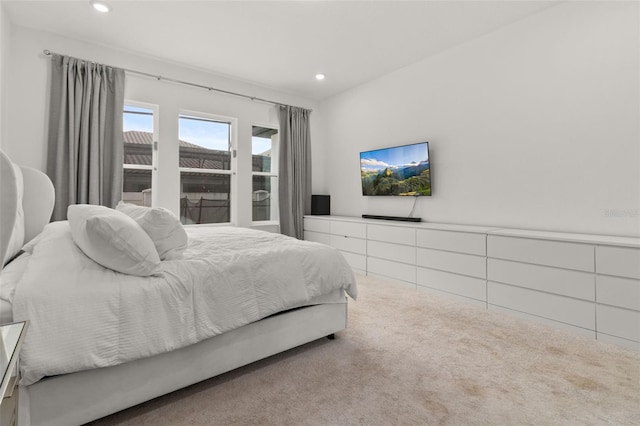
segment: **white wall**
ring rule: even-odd
[[[571,2],[561,4],[328,100],[320,106],[326,114],[326,141],[330,158],[325,169],[332,198],[332,214],[359,216],[363,213],[408,216],[414,199],[361,196],[359,175],[359,151],[428,140],[431,144],[433,196],[418,198],[415,215],[432,222],[446,222],[620,235],[640,235],[639,45],[639,15],[637,2]]]
[[[4,148],[4,142],[6,139],[6,120],[5,116],[7,111],[7,100],[5,95],[6,79],[9,60],[8,58],[10,31],[10,23],[6,13],[4,11],[4,6],[0,1],[0,148]]]
[[[44,49],[106,64],[165,76],[317,110],[317,104],[308,100],[172,64],[17,26],[14,26],[9,53],[10,68],[8,78],[10,82],[6,89],[11,107],[8,114],[7,135],[3,148],[14,161],[43,170],[46,168],[46,138],[48,122],[48,81],[50,77],[50,59],[42,53]],[[178,153],[178,126],[177,117],[180,110],[202,112],[237,118],[238,164],[237,184],[240,193],[247,196],[237,199],[238,225],[247,227],[251,222],[251,137],[252,125],[265,125],[278,127],[277,111],[273,105],[191,87],[128,74],[125,89],[125,99],[161,105],[159,115],[161,148],[158,162],[160,194],[154,194],[154,200],[177,213],[179,208]],[[312,117],[312,139],[320,126]]]

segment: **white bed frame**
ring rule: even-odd
[[[346,328],[347,303],[325,304],[302,308],[276,315],[181,349],[167,353],[110,367],[47,378],[26,387],[21,387],[19,397],[19,424],[46,425],[67,425],[82,424],[108,415],[275,354],[332,334]]]
[[[342,302],[313,305],[284,312],[178,350],[110,367],[46,378],[29,386],[20,386],[18,425],[79,425],[108,415],[278,353],[341,331],[347,326],[347,303],[345,298]],[[49,219],[53,206],[53,187],[47,176],[38,170],[22,167],[24,179],[25,242],[38,234]],[[0,246],[3,255],[8,243],[7,231],[12,225],[5,222],[16,216],[10,213],[17,203],[17,192],[4,186],[13,179],[5,179],[13,170],[11,160],[0,150],[0,164],[2,204],[2,239]]]

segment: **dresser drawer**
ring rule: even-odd
[[[331,234],[342,236],[346,236],[359,238],[364,239],[366,238],[366,224],[346,221],[331,221]]]
[[[566,297],[502,284],[489,281],[487,292],[488,296],[487,300],[489,304],[495,305],[546,318],[591,330],[595,330],[595,314],[594,303]]]
[[[304,240],[316,242],[328,245],[331,245],[331,235],[329,234],[311,231],[305,230],[304,233]]]
[[[367,256],[379,258],[410,264],[416,264],[416,248],[413,246],[402,245],[369,240],[367,243]]]
[[[417,257],[417,265],[429,268],[482,278],[486,278],[486,257],[442,251],[423,248],[418,248]]]
[[[366,271],[366,255],[357,254],[349,252],[341,251],[342,254],[351,268],[363,271]]]
[[[594,274],[590,273],[549,267],[495,259],[488,259],[488,280],[517,286],[591,301],[595,301],[595,283]]]
[[[590,272],[594,272],[594,245],[542,240],[523,238],[489,235],[487,239],[487,257],[496,258],[570,269]]]
[[[416,268],[414,265],[410,265],[377,258],[367,257],[367,271],[371,273],[415,284],[416,282]]]
[[[640,279],[640,249],[621,247],[599,246],[596,249],[596,272],[600,274],[604,274],[630,278]]]
[[[421,229],[417,231],[417,246],[427,248],[457,252],[484,256],[486,253],[486,238],[485,234],[477,234],[461,232],[444,231],[436,230],[423,230]]]
[[[455,294],[482,301],[486,301],[486,281],[482,279],[419,267],[417,267],[417,285],[443,291],[450,293]]]
[[[303,220],[303,227],[305,231],[312,231],[317,232],[330,233],[331,222],[327,220],[309,218],[305,217]]]
[[[367,227],[367,238],[370,240],[380,241],[414,246],[416,239],[416,231],[414,228],[410,228],[398,226],[391,226],[368,224]]]
[[[340,250],[341,250],[363,255],[366,254],[366,240],[362,239],[345,236],[331,235],[330,245]]]
[[[597,316],[597,332],[614,336],[640,342],[640,312],[621,308],[598,304],[596,308]]]
[[[640,280],[601,275],[596,275],[596,301],[599,303],[640,311]]]

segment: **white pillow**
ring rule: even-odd
[[[149,236],[154,244],[161,260],[169,260],[180,259],[188,244],[188,237],[179,219],[174,213],[167,209],[159,207],[155,208],[145,207],[127,203],[120,201],[116,207],[116,210],[121,211],[135,220]]]
[[[120,212],[103,206],[91,205],[70,205],[67,213],[72,235],[74,241],[87,256],[104,267],[126,274],[140,276],[147,276],[161,273],[161,266],[159,256],[151,239],[141,227],[130,217]]]

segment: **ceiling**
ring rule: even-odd
[[[315,100],[320,100],[379,77],[556,4],[559,0],[437,1],[430,0],[404,1],[184,1],[140,1],[104,0],[113,8],[109,14],[100,14],[91,7],[88,0],[55,1],[1,0],[11,24],[32,28],[176,63]],[[322,82],[313,77],[320,72],[328,76]]]

